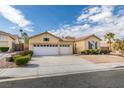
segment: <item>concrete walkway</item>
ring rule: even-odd
[[[20,77],[37,76],[51,76],[62,75],[78,73],[94,72],[97,71],[103,71],[112,69],[117,66],[123,66],[124,64],[120,63],[97,64],[93,64],[93,63],[79,57],[77,56],[71,55],[69,56],[47,56],[37,57],[33,57],[31,61],[28,66],[24,67],[15,68],[1,69],[0,72],[0,77]]]

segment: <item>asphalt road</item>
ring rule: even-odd
[[[94,72],[79,74],[66,75],[60,76],[48,77],[44,77],[32,79],[19,80],[6,82],[0,82],[0,87],[4,87],[5,89],[5,87],[14,88],[123,88],[124,86],[124,69],[120,69],[122,70],[105,71]]]

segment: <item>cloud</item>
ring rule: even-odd
[[[15,29],[18,27],[13,26],[8,28]]]
[[[77,21],[80,21],[84,19],[89,17],[89,14],[81,14],[77,19]]]
[[[64,28],[62,27],[54,31],[50,31],[53,33],[59,36],[64,36],[71,35],[69,36],[79,37],[85,35],[95,34],[102,38],[104,38],[104,36],[107,32],[111,32],[115,33],[117,38],[123,38],[124,36],[124,14],[120,11],[124,11],[124,6],[121,6],[121,8],[118,6],[92,6],[88,7],[82,10],[80,15],[78,16],[74,25],[69,25],[69,26]]]
[[[104,13],[100,13],[96,15],[90,17],[89,19],[90,19],[95,22],[96,22],[105,18],[110,17],[111,17],[112,14],[109,12],[102,12]]]
[[[4,18],[17,25],[18,27],[23,28],[28,28],[32,25],[31,21],[27,20],[24,15],[21,11],[11,6],[6,6],[8,5],[4,6],[0,6],[0,15],[4,17]],[[27,29],[27,31],[34,30],[32,29]]]

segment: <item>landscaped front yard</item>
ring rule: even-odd
[[[11,56],[6,56],[3,54],[1,54],[0,59],[0,68],[12,68],[16,67],[24,66],[27,64],[28,64],[32,57],[33,53],[32,51],[25,51],[21,52],[18,52],[14,54],[8,54]],[[1,57],[2,56],[4,57]]]
[[[12,62],[6,62],[2,60],[0,60],[0,68],[13,68],[18,66]]]
[[[123,64],[124,60],[124,57],[117,56],[109,55],[81,55],[80,57],[89,61],[96,64],[103,63],[111,63],[122,62]]]

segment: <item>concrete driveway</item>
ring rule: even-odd
[[[118,65],[122,66],[124,64],[120,63],[106,64],[94,64],[91,62],[81,58],[77,56],[71,55],[69,56],[49,56],[33,57],[32,59],[28,65],[24,67],[15,68],[1,69],[0,70],[0,76],[1,78],[6,77],[4,78],[15,77],[19,77],[36,76],[51,76],[62,75],[78,73],[82,73],[91,72],[107,70],[113,69],[116,66],[120,66]]]

